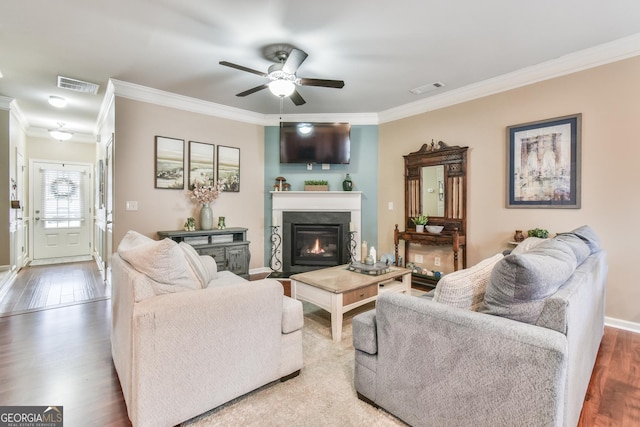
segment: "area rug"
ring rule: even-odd
[[[285,382],[275,382],[234,400],[220,407],[182,424],[185,427],[224,426],[374,426],[402,426],[406,425],[391,415],[358,399],[353,385],[354,365],[354,349],[352,343],[352,316],[374,307],[372,303],[345,314],[341,343],[333,342],[330,336],[330,314],[310,304],[303,303],[305,315],[303,333],[303,356],[304,364],[299,376]]]

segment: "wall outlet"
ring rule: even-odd
[[[424,259],[423,261],[423,255],[416,254],[414,257],[415,262],[418,263],[423,263]]]
[[[441,262],[440,257],[435,257],[434,260],[434,265],[436,266],[440,266],[441,264]]]

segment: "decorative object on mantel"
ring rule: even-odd
[[[349,173],[347,173],[345,178],[342,184],[343,188],[343,191],[352,191],[353,189],[353,183],[350,177]]]
[[[217,228],[222,230],[225,229],[226,229],[225,218],[224,216],[220,216],[218,219],[218,223]]]
[[[285,184],[286,182],[286,178],[281,176],[275,178],[276,183],[274,186],[274,191],[284,191]]]
[[[329,191],[329,188],[328,181],[324,180],[305,180],[304,183],[304,191]]]
[[[184,230],[187,231],[195,231],[195,218],[193,217],[189,217],[185,223],[184,226]]]
[[[428,216],[423,214],[420,215],[416,217],[412,217],[411,220],[415,225],[416,227],[416,232],[424,232],[425,225],[427,224],[428,220]]]
[[[206,185],[197,180],[194,183],[193,189],[189,191],[190,198],[195,200],[202,205],[200,213],[200,229],[205,230],[211,230],[213,227],[213,214],[209,204],[219,197],[224,187],[224,183],[219,180],[216,185],[212,186]]]

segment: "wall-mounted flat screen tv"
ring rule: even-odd
[[[319,123],[297,122],[283,122],[280,126],[280,163],[295,163],[350,164],[350,123]]]

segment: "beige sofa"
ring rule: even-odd
[[[130,230],[121,242],[112,260],[112,318],[111,339],[113,360],[120,381],[130,420],[134,426],[172,426],[198,415],[271,382],[296,376],[302,367],[302,336],[303,316],[301,302],[283,296],[282,284],[269,278],[250,282],[229,272],[217,272],[213,258],[200,256],[188,245],[169,240],[155,241]]]

